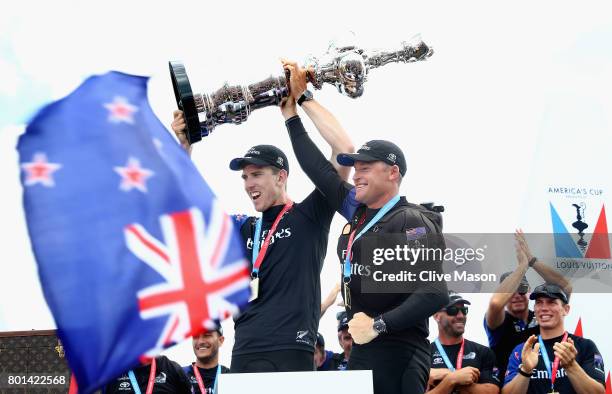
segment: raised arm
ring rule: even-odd
[[[294,152],[301,167],[316,187],[325,197],[328,203],[335,210],[341,213],[347,220],[351,220],[355,207],[354,201],[350,197],[351,190],[354,190],[352,186],[342,179],[332,165],[323,155],[319,149],[309,137],[297,113],[295,106],[295,101],[291,97],[281,106],[281,110],[286,120],[286,126],[288,130]]]
[[[302,102],[302,107],[321,135],[333,150],[329,161],[336,170],[341,178],[346,181],[350,173],[350,167],[341,166],[337,163],[336,158],[339,153],[354,153],[354,146],[349,136],[332,113],[315,100],[314,99]],[[294,62],[283,60],[283,65],[290,73],[290,89],[293,100],[297,100],[304,92],[307,88],[307,70],[300,67]]]
[[[520,247],[516,244],[516,252],[518,264],[517,268],[509,275],[502,282],[495,291],[490,300],[488,308],[485,315],[487,327],[492,330],[496,329],[503,323],[505,316],[504,306],[509,302],[513,295],[517,290],[522,279],[529,267],[528,264],[528,259]]]
[[[186,136],[186,125],[184,117],[183,112],[179,110],[175,110],[173,113],[173,122],[171,123],[171,127],[177,138],[180,144],[188,154],[190,157],[192,150],[192,146],[190,145]]]
[[[520,228],[515,232],[515,237],[519,246],[525,254],[528,261],[534,261],[531,266],[544,280],[547,283],[555,284],[563,288],[569,298],[571,296],[572,286],[570,282],[561,274],[546,264],[540,261],[532,254],[523,232]]]

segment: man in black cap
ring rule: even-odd
[[[190,381],[194,394],[213,394],[218,392],[216,390],[218,378],[221,373],[228,373],[229,369],[219,363],[219,348],[223,345],[224,339],[222,328],[220,326],[217,330],[204,332],[199,335],[192,338],[192,346],[196,357],[196,361],[190,365],[183,368]]]
[[[605,376],[603,359],[593,341],[570,334],[565,330],[564,319],[570,312],[569,297],[563,288],[555,284],[546,283],[535,288],[529,298],[535,301],[535,314],[540,326],[540,336],[532,335],[525,342],[515,347],[510,356],[502,394],[538,394],[542,393],[585,394],[589,393],[605,394]]]
[[[502,378],[505,374],[508,358],[513,348],[526,340],[529,336],[539,334],[539,328],[533,311],[529,310],[528,294],[530,287],[525,274],[531,266],[546,282],[557,283],[563,286],[567,294],[571,294],[571,286],[565,278],[532,255],[523,233],[520,229],[515,233],[516,243],[516,253],[518,264],[514,271],[507,272],[500,276],[500,284],[491,298],[484,320],[484,326],[487,334],[490,347],[496,355],[496,362]]]
[[[235,217],[252,264],[252,295],[250,304],[235,321],[235,341],[232,353],[231,373],[300,371],[313,370],[313,357],[321,305],[320,274],[326,252],[329,229],[334,211],[320,191],[315,190],[302,201],[294,203],[289,197],[286,188],[289,171],[289,163],[284,153],[273,145],[257,145],[248,150],[245,155],[230,161],[230,169],[241,172],[245,190],[256,211],[263,213],[261,218],[241,215]],[[352,149],[352,144],[335,119],[326,118],[315,123],[324,138],[328,140],[334,152],[340,149]],[[181,111],[176,111],[172,127],[184,148],[190,150],[185,135],[185,122]]]
[[[349,320],[349,329],[354,341],[348,365],[349,369],[373,369],[374,389],[376,394],[423,393],[426,388],[430,362],[427,319],[449,302],[445,282],[439,281],[428,282],[422,281],[411,288],[391,293],[382,288],[372,293],[362,292],[362,282],[371,280],[372,256],[361,251],[366,239],[385,243],[390,238],[401,239],[402,244],[397,246],[445,248],[439,236],[435,245],[429,242],[431,235],[441,235],[441,216],[437,213],[407,202],[399,193],[400,184],[406,173],[406,162],[400,147],[388,141],[374,140],[363,145],[356,154],[342,153],[337,156],[337,162],[344,166],[354,166],[354,186],[344,181],[311,140],[305,130],[295,108],[283,111],[293,148],[300,165],[331,206],[348,220],[338,242],[338,253],[343,273],[343,296]],[[294,63],[285,62],[285,67],[290,73],[291,94],[311,118],[318,112],[319,105],[306,89],[306,71]],[[416,262],[416,269],[442,272],[441,260],[424,263]]]
[[[499,394],[500,382],[493,352],[487,347],[468,340],[463,337],[470,302],[457,293],[449,292],[450,303],[433,316],[437,323],[439,335],[431,347],[431,367],[429,380],[431,389],[428,393],[445,394],[453,392],[464,392],[484,394]]]
[[[343,311],[338,314],[338,341],[343,351],[342,353],[334,353],[331,351],[323,350],[320,354],[320,358],[317,367],[317,371],[342,370],[346,370],[347,368],[349,358],[353,343],[352,335],[348,331],[348,318],[345,311]],[[320,343],[324,344],[323,338],[319,333],[320,339]],[[317,343],[317,347],[319,347],[319,340]]]

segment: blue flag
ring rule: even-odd
[[[18,144],[27,224],[45,298],[55,319],[68,361],[82,392],[90,392],[167,347],[205,329],[213,329],[216,322],[238,312],[249,300],[249,274],[241,239],[231,220],[220,208],[217,200],[188,157],[155,116],[147,100],[147,78],[111,72],[104,75],[91,77],[68,96],[43,108],[30,123]]]

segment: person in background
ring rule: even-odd
[[[529,268],[533,268],[546,282],[555,283],[562,287],[568,296],[571,294],[572,288],[568,280],[532,255],[523,233],[520,229],[515,232],[517,265],[514,271],[504,273],[500,278],[500,284],[491,298],[484,319],[484,327],[488,337],[489,345],[496,357],[496,364],[500,371],[500,377],[505,376],[506,368],[512,349],[521,343],[526,341],[530,336],[539,334],[539,328],[534,312],[529,309],[529,293],[530,287],[525,275]]]
[[[470,302],[457,293],[449,292],[449,304],[433,316],[438,326],[439,336],[431,346],[432,360],[429,381],[430,388],[429,393],[434,394],[449,394],[454,392],[463,393],[486,394],[498,394],[501,384],[495,364],[495,356],[489,348],[464,338],[465,328]]]
[[[217,330],[204,332],[199,335],[192,338],[192,343],[194,354],[197,360],[190,365],[182,368],[189,379],[195,394],[212,394],[216,393],[216,388],[219,375],[223,373],[229,373],[229,368],[219,364],[219,350],[224,342],[224,338],[222,329],[220,326]]]
[[[540,336],[533,335],[513,349],[510,355],[502,394],[542,394],[546,393],[581,394],[605,394],[605,372],[603,358],[592,340],[569,334],[564,328],[564,320],[570,311],[569,298],[564,289],[556,284],[546,283],[536,287],[529,297],[535,301],[534,311],[540,327]]]

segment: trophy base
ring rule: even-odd
[[[185,119],[187,131],[186,135],[190,144],[196,143],[201,140],[203,136],[207,136],[209,134],[207,130],[201,128],[197,109],[192,89],[183,64],[179,62],[171,62],[169,64],[170,71],[174,92],[177,103],[179,109],[183,111]]]

